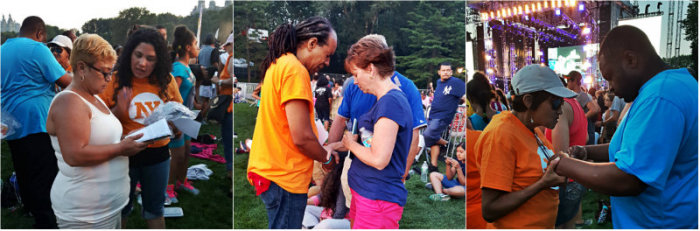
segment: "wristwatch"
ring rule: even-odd
[[[224,80],[220,80],[219,79],[218,84],[220,87],[222,85],[222,81]]]

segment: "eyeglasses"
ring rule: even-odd
[[[96,71],[102,74],[104,79],[106,80],[104,81],[109,81],[108,79],[111,75],[112,77],[113,72],[112,71],[108,72],[104,72],[99,69],[98,69],[91,64],[88,64],[86,63],[87,66]]]
[[[552,99],[551,101],[551,105],[553,110],[559,110],[563,102],[563,99],[561,98],[555,97],[557,98]]]

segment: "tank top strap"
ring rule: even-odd
[[[57,95],[53,98],[59,97],[57,96],[67,93],[71,93],[79,97],[91,110],[92,116],[96,116],[96,111],[100,113],[97,113],[98,114],[103,114],[107,115],[111,114],[111,110],[109,113],[104,113],[98,108],[94,105],[88,101],[83,97],[77,93],[73,91],[69,90],[64,90],[60,92],[56,94]],[[102,105],[105,105],[105,107],[107,107],[105,103],[97,96],[95,96]]]

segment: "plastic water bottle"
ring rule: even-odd
[[[425,183],[426,182],[428,182],[428,166],[426,161],[425,160],[421,167],[421,181]]]
[[[371,147],[373,132],[369,131],[363,127],[361,128],[360,129],[360,133],[362,142],[365,147]]]
[[[599,224],[603,224],[607,220],[608,210],[608,206],[605,204],[603,204],[603,207],[598,218],[597,223]]]

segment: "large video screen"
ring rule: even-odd
[[[558,74],[565,75],[574,70],[584,74],[592,65],[596,65],[595,61],[589,62],[589,58],[594,58],[598,51],[598,44],[588,44],[590,45],[585,45],[553,48],[548,48],[548,66]]]
[[[653,46],[656,51],[660,56],[665,57],[665,53],[661,54],[661,49],[662,23],[662,16],[655,16],[653,17],[649,17],[634,19],[625,20],[621,20],[618,22],[618,26],[625,25],[630,25],[638,28],[642,30],[646,34]]]

